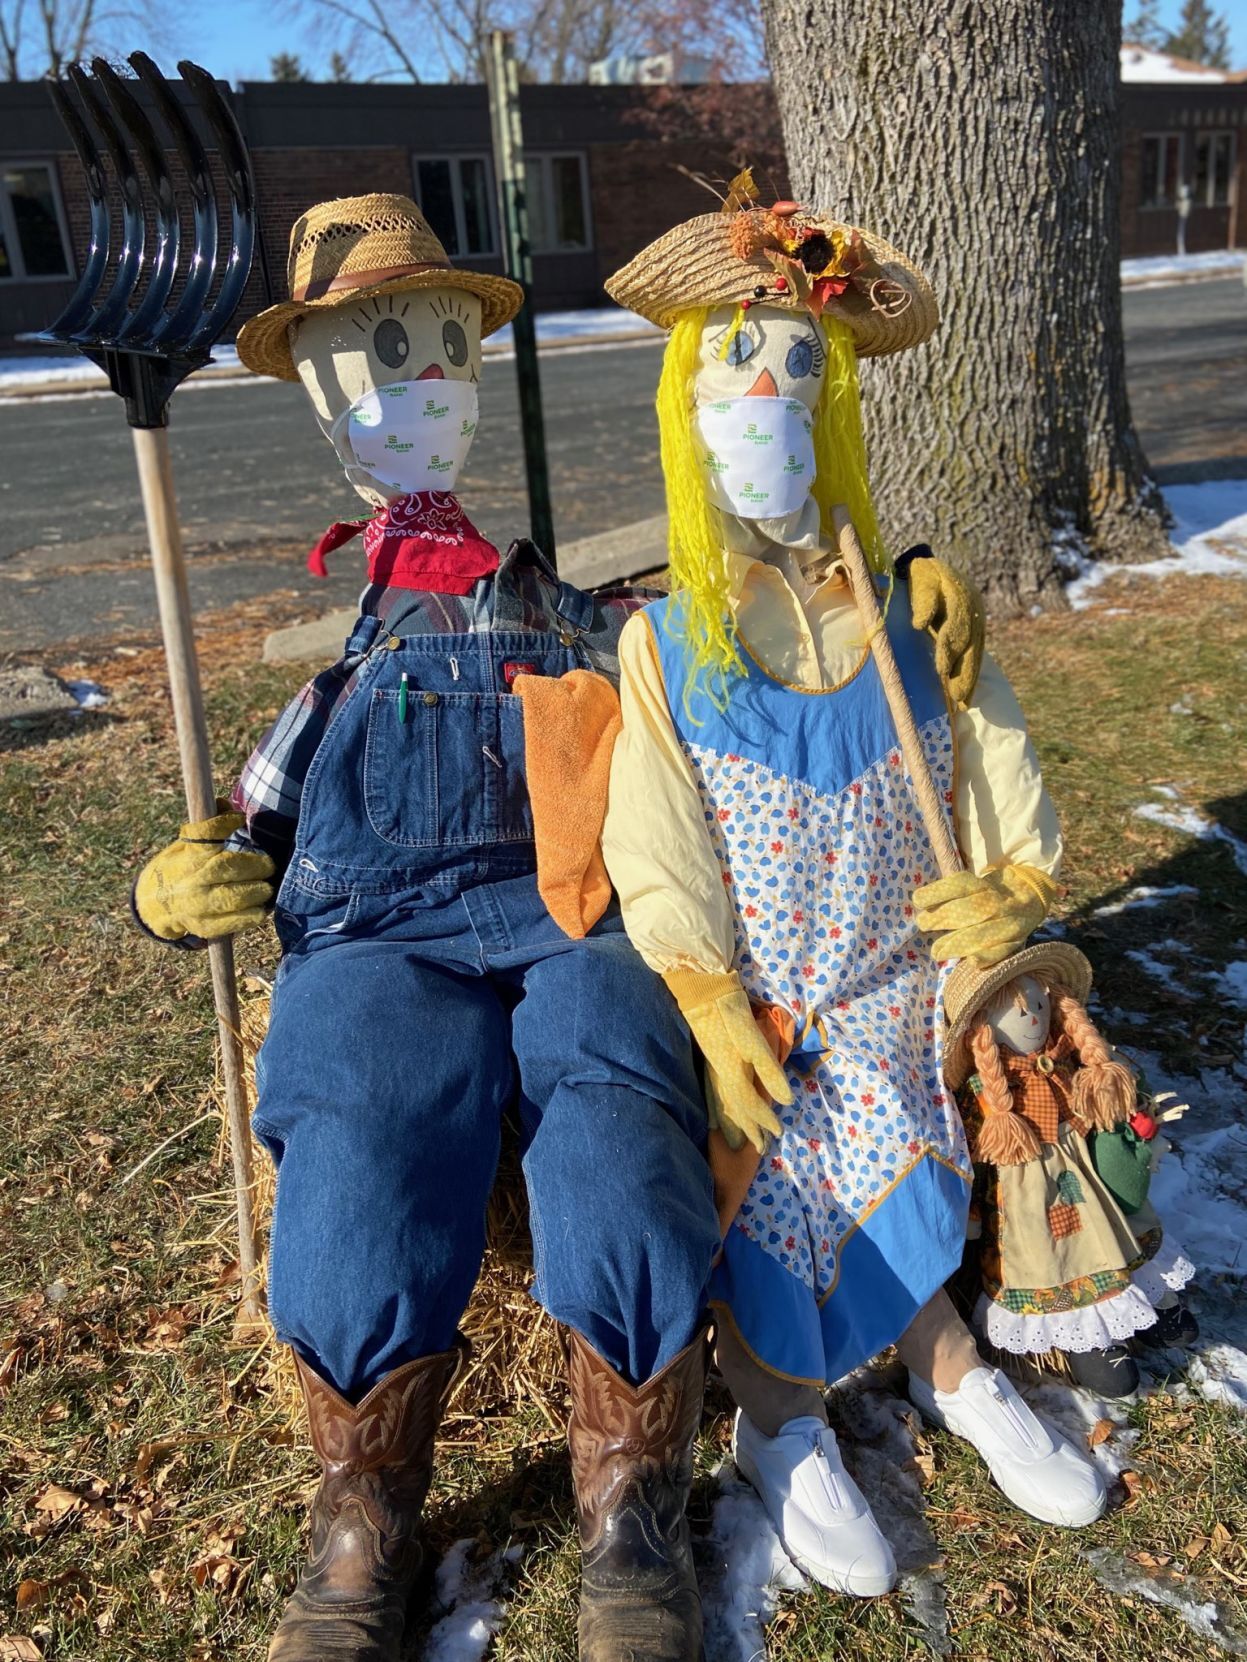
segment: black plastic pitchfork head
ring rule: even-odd
[[[79,283],[63,313],[46,330],[20,337],[25,341],[73,346],[106,371],[113,390],[123,397],[130,426],[150,429],[166,425],[168,400],[181,380],[210,361],[212,347],[236,311],[250,272],[256,237],[255,187],[247,147],[233,113],[209,72],[186,60],[177,65],[213,135],[230,203],[230,223],[223,239],[208,156],[189,115],[150,56],[136,51],[128,60],[163,124],[163,134],[134,93],[134,85],[97,56],[90,70],[73,64],[62,80],[50,80],[49,91],[85,172],[90,202],[90,242]],[[186,236],[168,157],[175,150],[186,177],[190,237]],[[109,204],[109,171],[121,206],[118,225]]]

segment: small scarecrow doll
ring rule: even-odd
[[[1002,1373],[986,1365],[943,1288],[963,1257],[972,1168],[959,1116],[942,1078],[941,961],[974,954],[989,963],[1021,947],[1046,914],[1062,844],[1015,695],[978,642],[949,638],[954,619],[975,615],[963,583],[922,549],[893,566],[877,529],[868,483],[857,375],[858,358],[918,347],[937,327],[937,303],[922,272],[881,238],[785,202],[764,209],[743,177],[723,207],[670,230],[605,284],[613,298],[669,331],[657,403],[670,524],[672,594],[627,622],[620,639],[623,728],[614,750],[603,850],[632,941],[673,992],[705,1057],[713,1138],[753,1144],[753,1175],[728,1230],[711,1289],[720,1368],[739,1405],[733,1449],[794,1560],[824,1585],[862,1596],[887,1592],[896,1578],[893,1554],[841,1460],[822,1396],[826,1386],[898,1340],[921,1411],[974,1443],[1013,1502],[1046,1521],[1078,1526],[1098,1517],[1106,1498],[1096,1467],[1033,1415]],[[953,816],[970,870],[936,884],[937,865],[833,532],[835,506],[846,505],[888,599],[886,629],[932,771]]]
[[[1113,1053],[1085,1012],[1092,970],[1082,953],[1069,944],[1044,941],[985,972],[966,962],[955,969],[946,990],[945,1077],[961,1108],[976,1173],[966,1280],[978,1327],[998,1350],[1035,1357],[1063,1351],[1075,1380],[1106,1395],[1127,1396],[1138,1386],[1138,1368],[1123,1344],[1135,1336],[1163,1343],[1190,1342],[1195,1325],[1177,1297],[1195,1270],[1164,1231],[1146,1196],[1150,1168],[1163,1144],[1158,1127],[1183,1112],[1165,1097],[1141,1100],[1136,1077]]]

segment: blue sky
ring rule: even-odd
[[[190,56],[230,81],[268,78],[270,56],[284,50],[297,52],[312,75],[325,76],[332,43],[317,39],[318,31],[309,18],[299,22],[283,21],[278,14],[285,9],[267,0],[216,0],[215,4],[197,6],[186,22],[178,26],[176,39],[171,42],[177,54]],[[1231,28],[1231,50],[1235,67],[1247,69],[1247,0],[1222,0],[1217,9],[1229,17]],[[1170,27],[1176,24],[1182,0],[1162,0],[1161,16]],[[1135,13],[1137,0],[1124,0],[1127,21]],[[440,71],[430,63],[429,74],[434,79]]]

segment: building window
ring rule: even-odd
[[[1194,161],[1192,182],[1193,202],[1195,206],[1223,206],[1229,203],[1234,156],[1234,135],[1230,132],[1196,133],[1194,140]]]
[[[577,252],[591,248],[586,159],[582,153],[550,154],[528,152],[525,158],[525,177],[530,245],[534,253]]]
[[[452,258],[491,255],[496,252],[492,198],[492,174],[488,158],[479,154],[417,158],[415,165],[417,198],[422,211]]]
[[[1146,135],[1143,140],[1140,203],[1142,207],[1173,207],[1176,203],[1180,169],[1182,135],[1178,133]]]
[[[0,280],[63,278],[73,275],[63,213],[53,168],[45,163],[19,163],[0,168]]]

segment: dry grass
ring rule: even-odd
[[[145,647],[51,667],[94,676],[111,691],[107,711],[9,738],[0,762],[0,966],[5,988],[0,1078],[0,1275],[0,1633],[29,1637],[48,1658],[258,1659],[298,1561],[302,1507],[313,1473],[261,1347],[240,1351],[231,1339],[232,1204],[212,1106],[212,1013],[199,960],[154,949],[128,925],[125,890],[144,854],[165,839],[181,812],[159,653]],[[1177,580],[1102,593],[1096,610],[997,630],[996,645],[1029,710],[1070,840],[1068,926],[1096,961],[1108,1005],[1147,1017],[1147,1043],[1181,1066],[1217,1065],[1239,1042],[1243,1017],[1216,995],[1216,974],[1245,949],[1247,905],[1230,849],[1135,818],[1133,809],[1157,781],[1247,836],[1243,759],[1247,720],[1241,585]],[[1041,1529],[1005,1506],[968,1452],[944,1436],[918,1445],[927,1519],[942,1554],[951,1627],[946,1654],[1005,1662],[1055,1655],[1118,1662],[1219,1654],[1171,1609],[1106,1593],[1083,1554],[1089,1547],[1160,1578],[1183,1572],[1247,1634],[1247,1468],[1243,1421],[1208,1404],[1159,1391],[1135,1410],[1137,1479],[1118,1510],[1084,1537]],[[487,1551],[514,1539],[527,1552],[494,1654],[506,1662],[571,1658],[575,1563],[555,1348],[536,1320],[514,1249],[520,1219],[511,1185],[488,1295],[477,1306],[480,1375],[457,1399],[429,1516],[435,1543],[471,1536]],[[783,1606],[767,1638],[772,1662],[895,1658],[924,1648],[912,1608],[899,1596],[863,1606],[813,1592]],[[270,609],[254,607],[211,621],[204,652],[215,755],[233,765],[299,677],[251,662]],[[726,1446],[727,1404],[712,1392],[700,1449],[694,1525],[709,1526],[709,1471]],[[1199,888],[1158,912],[1095,916],[1096,908],[1136,883]],[[1164,992],[1125,955],[1162,933],[1178,992]],[[256,936],[239,953],[246,967],[272,971],[273,945]],[[172,1132],[183,1133],[132,1182],[126,1174]]]

